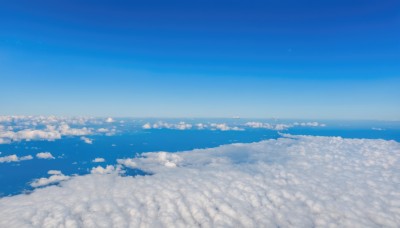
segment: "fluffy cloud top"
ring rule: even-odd
[[[46,140],[51,141],[60,139],[64,136],[85,136],[95,134],[115,135],[116,131],[115,126],[109,129],[101,128],[95,129],[84,126],[85,127],[80,127],[80,125],[86,125],[91,124],[91,126],[104,124],[104,122],[91,118],[67,118],[50,116],[46,117],[42,116],[0,116],[0,139],[0,144],[5,144],[27,140],[25,141],[38,140]],[[110,122],[108,118],[105,122]],[[112,117],[111,122],[113,122]]]
[[[93,142],[93,140],[89,138],[85,137],[81,137],[81,140],[88,144],[92,144]]]
[[[11,155],[0,157],[0,163],[18,162],[20,161],[29,160],[33,159],[34,158],[30,155],[19,157],[15,154],[13,155]]]
[[[291,127],[291,125],[283,124],[272,124],[268,123],[254,122],[248,122],[244,125],[251,128],[261,128],[273,130],[285,130]]]
[[[168,123],[161,121],[159,121],[153,124],[147,123],[142,126],[143,129],[169,129],[184,130],[188,130],[192,128],[192,124],[189,124],[182,121],[176,124],[172,123]]]
[[[228,131],[232,131],[245,130],[237,126],[230,126],[225,123],[212,123],[208,124],[198,123],[193,125],[182,121],[178,123],[167,123],[162,121],[158,121],[158,122],[152,124],[150,123],[146,123],[141,127],[144,129],[166,129],[185,130],[196,129],[201,130],[206,129],[215,130]]]
[[[37,158],[42,159],[55,159],[55,157],[49,152],[39,152],[41,153],[37,153],[36,156]]]
[[[118,170],[119,169],[115,169],[115,167],[111,165],[107,165],[106,168],[104,168],[101,166],[99,166],[92,168],[91,173],[94,174],[108,174],[113,173],[113,172]]]
[[[108,123],[113,123],[114,121],[114,119],[110,117],[109,117],[104,121]]]
[[[400,144],[393,141],[358,139],[344,139],[337,137],[306,137],[301,136],[270,140],[248,144],[233,144],[215,148],[176,153],[146,153],[143,157],[119,160],[120,165],[142,169],[154,174],[150,176],[124,177],[117,175],[117,169],[111,166],[93,168],[93,174],[74,177],[55,186],[39,189],[29,195],[20,195],[0,199],[0,227],[7,227],[194,227],[373,227],[397,227],[400,222],[400,196],[397,191],[400,187]]]
[[[327,125],[325,124],[324,124],[316,122],[304,122],[298,123],[300,122],[296,122],[292,125],[297,126],[313,127],[324,127]]]
[[[92,162],[97,163],[105,162],[105,159],[103,158],[94,158],[96,159],[92,160]]]
[[[42,178],[34,180],[30,185],[35,188],[40,187],[46,186],[51,184],[55,184],[60,182],[63,181],[70,179],[70,177],[62,174],[61,171],[55,170],[51,170],[47,173],[51,175],[51,176],[47,178]]]

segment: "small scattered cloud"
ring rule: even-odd
[[[93,140],[89,138],[82,136],[83,137],[79,138],[87,144],[92,144],[93,142]]]
[[[0,157],[0,163],[18,162],[28,160],[30,160],[34,158],[30,155],[19,157],[15,154],[11,155]]]
[[[30,185],[30,186],[34,188],[47,186],[53,184],[60,183],[58,182],[69,180],[70,178],[71,177],[62,174],[61,171],[55,170],[50,170],[49,169],[48,174],[52,175],[47,178],[40,178],[33,181]]]
[[[49,152],[39,152],[41,153],[37,153],[36,156],[37,158],[42,159],[55,159],[55,157]]]
[[[95,159],[91,161],[94,163],[100,163],[105,162],[105,159],[103,158],[95,158]]]
[[[91,170],[91,174],[106,174],[115,173],[113,172],[117,171],[115,167],[112,165],[108,165],[104,168],[101,166],[93,167]]]
[[[107,123],[113,123],[114,121],[114,119],[110,117],[109,117],[104,121]]]

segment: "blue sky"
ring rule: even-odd
[[[382,119],[391,120],[400,118],[400,2],[394,0],[372,1],[368,0],[358,1],[187,1],[77,1],[73,0],[47,1],[0,1],[0,114],[40,114],[139,117],[229,117],[238,115],[244,117],[314,118],[323,119]]]

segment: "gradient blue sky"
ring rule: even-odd
[[[244,117],[314,118],[323,119],[400,119],[400,0],[307,1],[303,0],[227,1],[124,1],[118,0],[110,1],[42,0],[12,1],[0,0],[0,114],[40,114],[136,117],[229,117],[238,115]]]

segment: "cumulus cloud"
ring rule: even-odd
[[[186,122],[182,121],[178,123],[168,123],[161,121],[159,121],[153,124],[147,123],[146,123],[141,127],[144,129],[170,129],[183,130],[187,130],[192,128],[192,124],[184,123]]]
[[[92,144],[93,142],[93,140],[89,138],[85,137],[81,137],[81,140],[88,144]]]
[[[312,127],[325,127],[326,125],[327,124],[320,123],[313,121],[315,122],[304,122],[298,123],[300,122],[296,122],[292,125],[297,126]]]
[[[103,158],[95,158],[95,159],[91,161],[94,163],[98,163],[105,162],[105,159]]]
[[[238,131],[245,130],[237,126],[229,126],[228,124],[224,123],[218,123],[202,124],[204,123],[190,124],[183,121],[182,121],[178,123],[169,123],[161,121],[152,124],[150,123],[146,123],[141,127],[144,129],[166,129],[185,130],[196,129],[200,130],[207,129],[213,130],[230,131]]]
[[[258,122],[249,122],[245,123],[245,126],[252,128],[261,128],[273,130],[285,130],[291,127],[291,125],[285,124],[274,124]]]
[[[55,159],[55,157],[49,152],[39,152],[41,153],[37,153],[36,156],[37,158],[42,159]]]
[[[108,136],[113,135],[116,133],[115,127],[110,129],[103,128],[95,129],[79,125],[86,125],[91,124],[91,126],[103,124],[101,121],[91,118],[67,118],[50,116],[46,117],[42,116],[0,116],[0,134],[0,144],[5,144],[27,140],[25,141],[38,140],[43,140],[52,141],[60,139],[64,136],[84,136],[96,134],[104,134]]]
[[[0,198],[0,227],[7,227],[200,227],[354,227],[397,227],[400,222],[399,202],[400,174],[400,144],[394,141],[362,139],[345,139],[338,137],[324,137],[288,136],[290,137],[247,144],[233,144],[215,148],[176,153],[145,153],[142,157],[118,160],[119,165],[143,169],[154,174],[149,176],[123,177],[118,175],[114,166],[92,168],[93,174],[74,177],[57,185],[35,190],[32,194]]]
[[[91,171],[91,174],[107,174],[114,173],[114,172],[119,170],[115,168],[115,167],[111,165],[107,165],[104,169],[102,166],[93,167]]]
[[[47,172],[49,173],[48,174],[52,175],[47,178],[40,178],[33,181],[30,185],[34,188],[41,187],[49,185],[54,184],[70,179],[70,177],[62,174],[61,171],[55,170],[51,170]]]
[[[34,158],[30,155],[19,157],[15,154],[14,154],[12,155],[11,155],[0,157],[0,163],[1,163],[18,162],[26,160],[30,160]]]
[[[261,128],[273,130],[278,130],[278,131],[282,130],[286,130],[295,126],[306,127],[324,127],[327,125],[325,124],[324,124],[316,122],[300,122],[302,123],[296,122],[292,124],[285,124],[281,123],[275,124],[259,122],[248,122],[244,124],[246,125],[245,126],[252,128]]]
[[[109,117],[104,121],[108,123],[113,123],[114,121],[114,119],[110,117]]]
[[[53,175],[61,175],[62,174],[61,171],[57,170],[50,170],[49,169],[48,174]]]
[[[236,126],[232,127],[229,126],[225,123],[218,124],[214,123],[212,123],[211,125],[210,123],[211,130],[215,130],[228,131],[238,131],[245,130]]]

